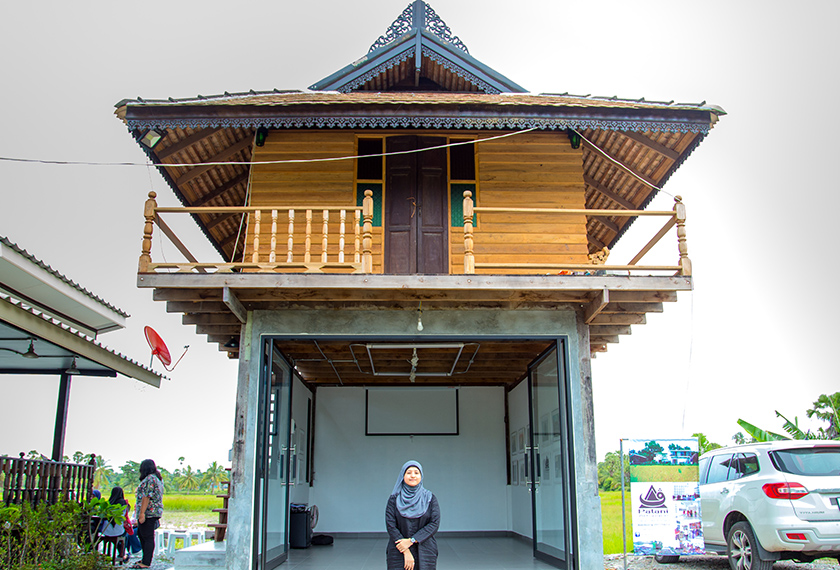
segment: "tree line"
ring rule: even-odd
[[[782,429],[787,435],[762,429],[740,418],[737,423],[747,434],[740,431],[731,436],[733,443],[737,445],[748,443],[789,439],[812,439],[831,440],[840,439],[840,391],[829,395],[822,394],[805,413],[809,419],[814,418],[824,423],[815,430],[804,430],[799,425],[798,418],[794,417],[792,421],[778,411],[775,412],[777,417],[783,420]],[[625,474],[625,490],[629,490],[630,483],[629,470],[629,457],[626,453],[622,462],[620,450],[607,453],[604,460],[597,465],[599,489],[606,491],[621,491],[621,477],[622,463]],[[695,433],[691,436],[698,439],[699,454],[724,446],[710,440],[702,433]],[[645,450],[653,452],[657,450]]]

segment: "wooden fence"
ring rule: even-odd
[[[4,505],[28,502],[35,504],[43,501],[53,505],[61,500],[86,501],[91,497],[95,470],[95,461],[93,457],[88,465],[26,459],[21,452],[20,458],[0,457],[0,476],[2,487],[2,500]]]

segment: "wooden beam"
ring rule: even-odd
[[[247,181],[249,174],[247,167],[246,166],[246,171],[231,179],[198,200],[191,206],[195,207],[199,207],[203,206],[212,200],[224,194],[236,186]]]
[[[635,170],[620,160],[604,150],[595,147],[584,139],[582,143],[585,146],[592,152],[594,152],[602,156],[606,156],[613,161],[623,165],[623,167],[619,167],[614,164],[612,165],[626,173],[630,173],[644,182],[651,187],[657,187],[656,183],[647,176]]]
[[[240,324],[237,318],[229,313],[225,314],[184,314],[182,317],[182,324],[187,325],[212,325],[237,326]]]
[[[677,302],[677,293],[674,291],[617,291],[613,290],[611,296],[612,302],[629,303],[671,302]]]
[[[663,308],[662,303],[610,303],[602,312],[602,314],[642,313],[659,313],[663,312]]]
[[[603,249],[603,248],[607,246],[602,242],[596,238],[588,234],[587,235],[587,239],[589,243],[593,245],[599,250]]]
[[[243,325],[247,320],[247,311],[239,300],[227,285],[223,290],[222,298],[223,302]]]
[[[212,301],[195,302],[181,301],[169,301],[166,305],[166,313],[228,313],[229,309],[224,303]]]
[[[631,326],[627,325],[590,325],[590,336],[617,335],[630,335],[632,332]]]
[[[212,128],[205,128],[198,131],[189,136],[184,139],[169,146],[156,153],[158,160],[162,161],[170,156],[195,144],[221,130],[221,127],[214,127]]]
[[[590,324],[594,318],[600,314],[610,301],[610,291],[607,289],[603,289],[598,293],[590,304],[586,307],[584,315],[584,320],[586,324]]]
[[[209,221],[205,224],[205,227],[208,231],[217,225],[226,220],[237,215],[237,213],[226,213],[220,215],[213,219]]]
[[[675,150],[671,149],[648,137],[639,133],[632,131],[620,131],[622,135],[654,151],[668,159],[675,161],[679,158],[679,153]]]
[[[619,343],[619,335],[600,335],[598,336],[592,336],[590,339],[590,344]]]
[[[196,325],[196,333],[202,335],[220,335],[235,336],[241,333],[241,326],[238,322],[234,325]]]
[[[618,233],[619,231],[619,226],[615,223],[605,217],[599,216],[594,216],[591,218],[600,223],[613,232]]]
[[[222,162],[238,152],[250,146],[253,140],[251,136],[247,136],[203,162],[211,163]],[[211,164],[204,164],[198,163],[200,165],[179,176],[175,183],[179,187],[183,184],[216,167]]]
[[[238,231],[234,232],[229,235],[223,240],[219,244],[222,248],[229,244],[237,239],[238,235]],[[245,236],[241,236],[243,241],[243,242],[240,243],[244,243]]]
[[[584,182],[594,190],[600,193],[620,205],[629,210],[634,210],[638,207],[630,201],[624,198],[587,175],[584,175]]]
[[[645,314],[608,314],[610,315],[601,314],[596,316],[592,324],[615,324],[622,325],[645,324],[646,322]]]

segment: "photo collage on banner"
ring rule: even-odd
[[[630,484],[633,536],[633,553],[639,555],[688,555],[705,553],[700,506],[698,457],[699,449],[697,439],[661,439],[657,440],[624,440],[624,449],[629,459]]]

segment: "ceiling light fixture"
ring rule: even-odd
[[[40,357],[34,350],[34,339],[30,339],[30,344],[26,352],[22,353],[21,352],[21,356],[28,359],[36,359]]]
[[[159,130],[155,129],[148,129],[140,138],[140,143],[150,149],[154,149],[154,148],[166,135],[166,130],[164,129]]]

